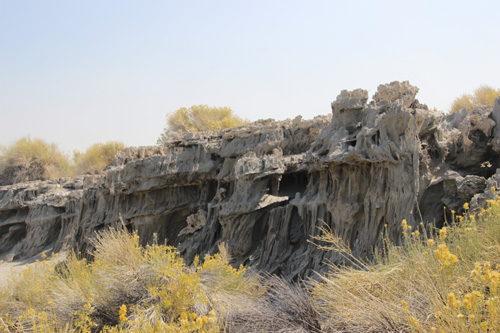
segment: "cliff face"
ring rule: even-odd
[[[343,260],[334,253],[320,251],[308,241],[325,222],[350,245],[356,255],[365,256],[381,244],[383,231],[394,241],[401,235],[401,222],[404,218],[412,225],[436,223],[439,227],[451,210],[460,211],[465,201],[476,207],[492,195],[488,189],[500,180],[498,152],[500,148],[500,132],[496,126],[500,118],[500,98],[494,107],[480,107],[469,112],[465,110],[449,115],[431,111],[414,99],[418,89],[404,81],[380,86],[371,103],[365,90],[343,91],[332,104],[332,117],[323,116],[306,121],[299,118],[279,122],[268,120],[233,129],[185,135],[162,147],[127,148],[117,156],[113,165],[100,175],[70,180],[36,182],[0,187],[0,254],[7,258],[31,256],[43,249],[73,248],[86,253],[90,248],[89,238],[96,232],[123,220],[128,228],[137,230],[143,243],[153,242],[154,235],[177,247],[188,262],[196,255],[215,251],[219,242],[226,242],[236,265],[242,264],[273,273],[279,273],[290,279],[323,271],[325,258],[337,263]]]

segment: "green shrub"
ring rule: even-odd
[[[464,94],[456,99],[455,100],[452,105],[450,113],[453,113],[460,110],[464,109],[471,110],[477,105],[493,105],[496,98],[500,96],[500,89],[495,89],[489,86],[484,85],[475,90],[473,94]]]
[[[29,137],[23,137],[8,146],[0,148],[0,184],[10,184],[18,182],[41,179],[41,180],[58,178],[72,175],[72,170],[68,157],[62,152],[59,149],[55,143],[50,143],[38,138],[32,139]]]
[[[90,146],[83,154],[75,149],[73,158],[77,174],[94,173],[102,171],[108,166],[112,164],[115,154],[124,149],[124,144],[116,141],[110,141],[105,143],[97,143]]]
[[[157,142],[159,144],[164,144],[172,133],[201,132],[199,131],[216,130],[239,126],[246,124],[248,120],[243,119],[234,114],[233,110],[228,107],[210,107],[206,105],[194,105],[189,108],[182,107],[174,112],[167,114],[167,125]]]

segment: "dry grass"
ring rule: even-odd
[[[91,146],[83,153],[76,150],[73,152],[74,156],[73,155],[74,166],[76,174],[83,174],[100,172],[110,165],[111,165],[117,152],[123,150],[124,146],[123,142],[112,141],[104,143],[96,143]]]
[[[500,89],[495,89],[489,86],[484,85],[475,90],[473,94],[464,94],[454,100],[450,112],[451,113],[464,109],[471,110],[477,105],[493,105],[496,98],[500,96]]]
[[[64,153],[60,151],[56,144],[47,142],[38,138],[32,139],[29,137],[23,137],[5,147],[0,147],[0,179],[0,185],[23,181],[27,181],[39,179],[53,179],[68,176],[72,174],[72,169],[68,158]]]
[[[24,137],[5,147],[0,147],[0,185],[7,185],[15,183],[36,180],[43,180],[74,176],[80,174],[101,172],[108,166],[112,164],[115,154],[124,148],[124,143],[112,141],[103,144],[99,143],[93,145],[84,152],[74,151],[73,162],[53,143],[48,143],[41,139],[28,137]]]
[[[230,107],[211,107],[207,105],[194,105],[188,108],[183,107],[166,115],[166,120],[167,126],[157,141],[157,144],[165,144],[170,136],[174,133],[180,134],[190,132],[197,132],[213,130],[219,130],[243,125],[248,123],[250,121],[238,117]]]
[[[64,264],[56,267],[47,261],[43,261],[15,276],[1,292],[0,311],[4,330],[15,330],[16,325],[25,329],[31,329],[37,325],[49,331],[73,330],[82,331],[95,328],[112,331],[156,331],[160,329],[164,331],[177,332],[219,331],[220,321],[211,309],[207,295],[203,291],[200,275],[204,273],[204,268],[200,265],[193,267],[186,267],[174,248],[164,245],[155,244],[141,249],[136,234],[129,234],[124,227],[98,234],[94,241],[95,248],[93,262],[89,263],[84,259],[79,259],[74,255],[70,255]],[[244,279],[243,271],[233,269],[233,277]],[[207,260],[214,260],[212,256]]]
[[[218,254],[206,256],[202,263],[197,259],[193,265],[186,266],[174,247],[156,244],[140,248],[137,234],[129,234],[123,226],[97,234],[93,241],[93,261],[89,263],[73,254],[63,263],[56,265],[49,261],[42,261],[15,276],[1,292],[0,305],[0,332],[23,330],[44,331],[93,331],[97,329],[112,332],[219,332],[223,329],[227,332],[289,330],[288,328],[319,327],[308,296],[297,286],[289,285],[275,277],[262,278],[248,273],[244,267],[234,268],[230,266],[226,248],[221,244]]]
[[[224,313],[225,323],[225,329],[230,332],[321,332],[321,328],[318,315],[312,304],[312,299],[305,289],[300,284],[291,284],[278,277],[266,275],[262,277],[264,292],[260,297],[249,297],[241,293],[231,294],[219,294],[217,299],[220,299],[219,306],[222,306],[221,313]]]
[[[478,216],[470,215],[466,204],[466,216],[455,217],[452,226],[431,232],[429,237],[421,225],[415,232],[403,220],[404,246],[397,246],[387,240],[384,253],[377,253],[373,262],[362,262],[353,257],[348,247],[329,230],[323,228],[323,235],[315,240],[331,244],[327,250],[336,250],[358,265],[358,269],[347,267],[332,267],[331,273],[322,277],[321,282],[314,282],[312,291],[316,307],[322,316],[323,330],[339,332],[360,332],[405,331],[422,332],[495,331],[500,330],[500,293],[498,289],[500,261],[500,198],[492,202],[487,209],[483,209]]]

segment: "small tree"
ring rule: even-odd
[[[124,145],[122,142],[112,141],[104,143],[96,143],[91,146],[83,153],[77,150],[73,152],[74,156],[73,158],[77,174],[93,173],[102,171],[108,166],[112,164],[115,154],[124,149]]]
[[[487,85],[483,85],[476,89],[473,94],[464,94],[454,100],[450,113],[453,113],[460,110],[464,109],[471,110],[477,105],[493,105],[496,98],[500,96],[500,89],[495,89]]]
[[[212,130],[217,130],[244,125],[249,121],[241,118],[234,114],[233,110],[229,107],[210,107],[206,105],[194,105],[189,108],[182,107],[174,112],[167,114],[166,128],[157,141],[158,144],[164,144],[172,134],[176,133],[197,132]]]

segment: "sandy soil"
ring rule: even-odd
[[[26,268],[30,265],[32,265],[38,260],[43,261],[42,257],[40,252],[40,254],[31,258],[23,260],[19,260],[8,262],[0,260],[0,287],[6,286],[9,278],[11,277],[12,273],[16,273]],[[52,260],[61,261],[66,258],[66,252],[61,252],[47,260]],[[49,252],[46,254],[50,256]]]

